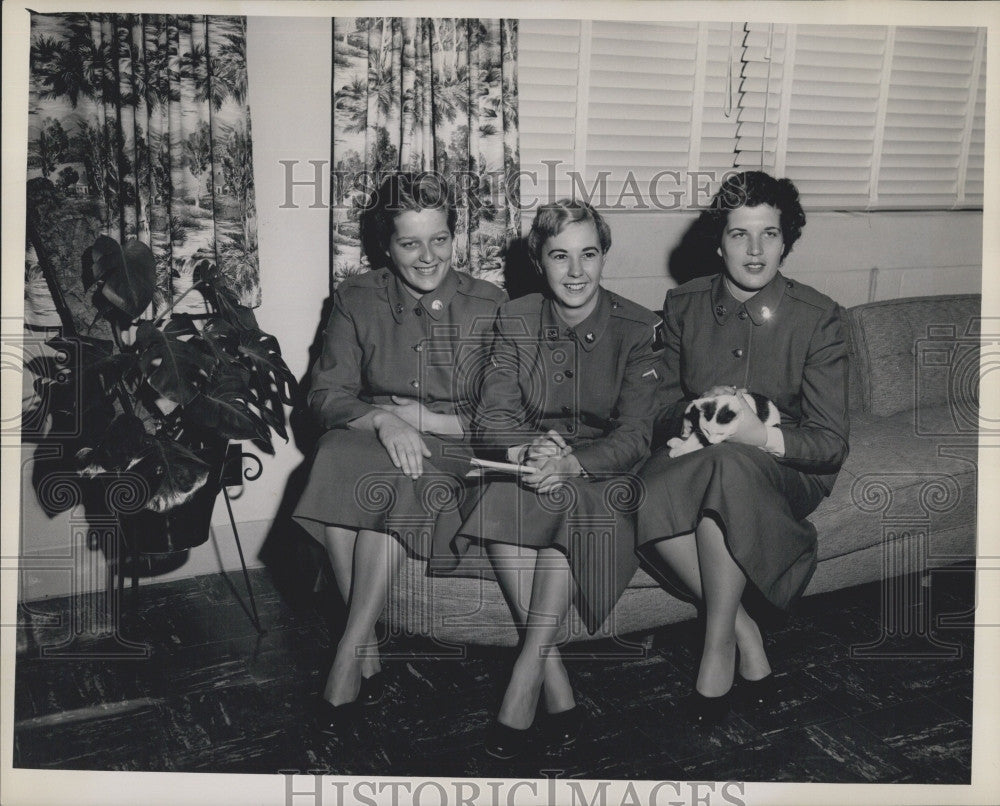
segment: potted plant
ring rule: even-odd
[[[287,439],[283,404],[291,404],[296,381],[281,356],[277,339],[259,329],[252,311],[236,301],[215,264],[207,259],[188,261],[182,272],[174,272],[173,299],[156,306],[156,263],[150,248],[135,240],[122,245],[103,234],[83,253],[82,278],[83,290],[93,289],[94,321],[108,325],[112,339],[77,334],[41,242],[32,239],[57,309],[63,316],[63,334],[46,342],[52,353],[31,363],[40,400],[50,418],[47,430],[35,438],[43,445],[58,444],[71,472],[102,484],[125,477],[134,483],[134,496],[125,515],[117,511],[131,552],[158,553],[188,548],[207,540],[212,507],[220,485],[229,440],[250,440],[261,450],[273,454],[271,431]],[[47,506],[40,489],[52,467],[35,478],[42,506]]]

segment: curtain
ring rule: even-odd
[[[396,170],[441,172],[456,190],[459,213],[453,267],[502,285],[506,244],[520,235],[518,126],[517,111],[517,20],[409,18],[335,18],[333,22],[333,109],[331,245],[332,283],[368,269],[359,241],[359,213],[381,174]]]
[[[102,233],[124,243],[135,238],[152,247],[157,267],[156,307],[169,303],[179,286],[190,285],[194,264],[206,257],[216,264],[243,305],[260,305],[260,290],[245,50],[244,17],[117,14],[32,14],[31,28],[28,183],[28,211],[57,272],[59,286],[78,327],[85,330],[93,313],[80,279],[82,252]],[[52,308],[45,303],[44,283],[29,239],[26,263],[26,321],[49,325]]]

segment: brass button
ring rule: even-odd
[[[740,310],[738,314],[738,318],[741,320],[746,320],[748,316],[747,310],[743,309],[745,310]]]
[[[395,306],[395,312],[400,315],[403,311],[403,305],[399,303],[398,302]]]
[[[737,348],[732,351],[733,356],[737,358],[742,358],[744,351],[742,348]]]
[[[415,379],[410,381],[410,386],[415,389],[419,389],[420,384],[418,380]]]
[[[717,316],[725,316],[727,312],[726,306],[720,304],[715,307],[715,312]]]
[[[413,350],[417,351],[418,352],[422,352],[424,348],[422,343],[418,343],[414,345],[413,346]]]
[[[573,378],[574,376],[574,371],[571,369],[567,369],[565,372],[565,377],[568,378]]]
[[[595,341],[595,337],[594,333],[590,332],[589,332],[587,333],[586,333],[584,338],[587,343],[592,343]]]
[[[423,312],[423,310],[421,307],[417,306],[414,310],[415,315],[420,316],[422,316]]]
[[[568,423],[566,428],[567,432],[567,433],[571,434],[575,432],[575,425],[571,422],[569,423]]]
[[[569,415],[572,413],[572,409],[568,406],[562,406],[562,413],[565,415]]]

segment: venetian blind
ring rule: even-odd
[[[981,61],[977,30],[969,28],[924,28],[898,27],[894,35],[880,170],[877,179],[877,204],[881,206],[944,208],[958,206],[966,188],[958,188],[958,176],[966,170],[971,142],[965,142],[965,132],[974,113],[978,84],[972,81],[977,62]]]
[[[571,195],[571,186],[565,172],[576,164],[575,139],[578,102],[577,96],[582,44],[581,28],[591,23],[574,20],[538,20],[520,20],[518,31],[518,83],[521,169],[528,174],[521,177],[522,204],[526,206]]]
[[[794,179],[810,209],[940,209],[981,206],[984,137],[985,37],[982,29],[701,23],[646,23],[614,21],[521,20],[520,27],[521,152],[523,169],[551,173],[540,159],[558,160],[560,181],[550,190],[560,197],[575,189],[578,197],[602,191],[607,205],[631,208],[686,206],[706,200],[704,191],[694,198],[690,184],[706,182],[696,171],[710,172],[718,181],[727,169],[759,168]],[[549,189],[522,182],[524,204],[532,204]],[[568,172],[579,172],[574,186]]]

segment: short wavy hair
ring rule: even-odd
[[[741,207],[771,206],[779,210],[780,224],[784,243],[782,260],[788,255],[801,234],[806,222],[806,217],[799,199],[799,191],[788,178],[776,179],[763,171],[747,171],[731,175],[725,179],[709,206],[710,235],[716,247],[720,246],[730,211]]]
[[[563,231],[568,224],[589,221],[594,223],[602,252],[607,253],[612,244],[610,227],[602,216],[589,203],[568,199],[562,199],[541,206],[536,215],[528,235],[528,248],[531,259],[536,269],[541,271],[541,252],[547,240]]]
[[[389,264],[387,255],[390,239],[395,229],[395,219],[404,212],[410,211],[417,212],[427,209],[438,209],[446,212],[448,230],[454,237],[457,221],[457,210],[452,189],[444,177],[435,172],[426,171],[422,172],[399,172],[388,175],[368,200],[361,221],[361,241],[370,264],[376,269]]]

